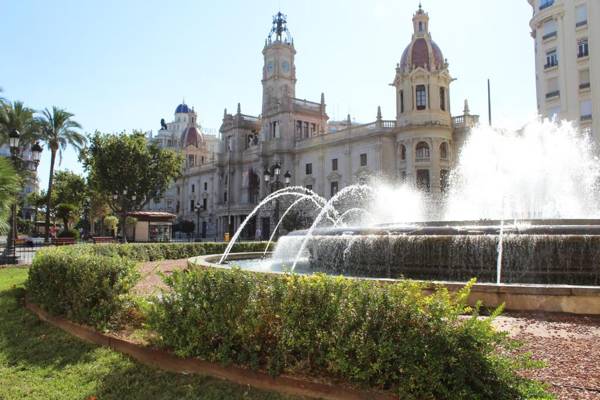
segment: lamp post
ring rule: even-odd
[[[281,171],[281,166],[279,162],[277,162],[269,168],[266,168],[264,174],[264,179],[266,184],[269,188],[269,192],[272,193],[282,188],[280,179]],[[276,224],[279,220],[280,204],[279,198],[275,199],[274,221]],[[291,179],[291,175],[288,170],[284,175],[285,186],[289,186]],[[274,177],[273,182],[270,178]]]
[[[199,229],[200,221],[200,213],[202,209],[201,204],[199,201],[197,201],[195,207],[196,214],[197,218],[196,231],[196,239],[197,241],[200,236],[200,227]]]
[[[16,171],[27,170],[32,172],[36,170],[41,157],[42,147],[36,142],[30,147],[31,157],[30,161],[22,158],[22,150],[20,147],[20,134],[17,129],[13,129],[9,135],[9,144],[12,162]],[[3,256],[4,262],[10,264],[14,264],[18,263],[18,258],[16,254],[17,224],[17,202],[15,198],[15,202],[11,206],[11,217],[9,229],[9,233],[7,239],[7,244]]]

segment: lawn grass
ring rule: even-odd
[[[23,307],[23,285],[27,277],[27,268],[5,268],[0,270],[0,400],[35,399],[96,399],[100,400],[153,399],[201,399],[205,400],[230,399],[282,400],[294,398],[244,387],[208,377],[169,373],[141,365],[122,355],[105,348],[85,343],[41,321]]]

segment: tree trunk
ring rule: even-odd
[[[50,226],[50,217],[52,202],[52,198],[51,200],[53,181],[54,167],[56,159],[56,150],[51,148],[51,157],[48,188],[47,193],[46,211],[45,222],[45,240],[44,240],[46,244],[50,242],[50,234],[49,230]]]
[[[122,235],[122,241],[123,243],[127,243],[126,230],[126,216],[127,214],[124,210],[122,213],[121,223]]]

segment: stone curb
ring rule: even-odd
[[[125,354],[145,365],[172,372],[189,374],[190,373],[208,376],[232,382],[236,384],[277,392],[282,394],[309,397],[330,400],[387,400],[398,399],[398,397],[391,394],[371,391],[364,391],[341,387],[330,384],[316,382],[288,376],[281,376],[274,378],[267,374],[234,366],[225,366],[192,358],[180,358],[166,351],[145,347],[123,339],[99,332],[87,326],[77,324],[61,317],[53,316],[43,310],[37,305],[26,301],[25,307],[42,320],[64,331],[85,341],[110,348],[115,351]]]

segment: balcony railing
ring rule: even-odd
[[[545,40],[546,40],[557,37],[557,32],[556,31],[543,35],[542,39]]]
[[[582,83],[579,85],[579,89],[582,90],[589,89],[591,87],[590,82],[586,82],[588,83]]]
[[[586,20],[582,21],[580,21],[576,23],[576,28],[579,28],[587,25],[588,23],[588,21]]]
[[[592,115],[590,114],[588,115],[582,115],[580,118],[581,121],[591,121],[592,119]]]
[[[550,92],[546,93],[546,99],[549,99],[555,97],[559,97],[560,95],[560,91],[558,90],[557,90]]]
[[[544,65],[544,69],[548,69],[559,66],[557,61],[553,61],[551,62],[550,62]]]

